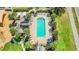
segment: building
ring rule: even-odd
[[[3,26],[3,23],[4,19],[3,19],[5,15],[4,10],[0,10],[0,26]]]
[[[20,26],[25,27],[29,26],[31,24],[27,21],[22,21],[21,23],[20,21]]]
[[[4,46],[7,42],[11,41],[12,35],[11,35],[9,26],[10,22],[8,17],[9,13],[8,12],[4,10],[0,10],[0,48],[3,47],[4,47]]]

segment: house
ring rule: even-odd
[[[5,11],[12,11],[12,8],[10,7],[5,7]]]
[[[10,32],[9,23],[10,22],[8,16],[9,15],[8,12],[7,12],[4,10],[0,10],[0,48],[3,47],[4,47],[4,46],[7,42],[11,41],[12,36]]]
[[[4,11],[5,10],[0,10],[0,26],[3,26],[4,16],[5,16]]]

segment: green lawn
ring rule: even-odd
[[[13,44],[9,42],[9,43],[6,44],[5,47],[0,49],[0,50],[5,51],[22,51],[22,49],[21,45],[15,44]]]
[[[67,11],[60,17],[59,15],[56,19],[57,24],[58,36],[58,40],[54,42],[55,50],[56,51],[71,51],[76,50],[76,49],[75,45],[72,31],[70,22],[69,17]]]
[[[76,28],[79,36],[79,26],[78,19],[76,15],[75,9],[73,7],[72,9],[73,15],[76,27]]]

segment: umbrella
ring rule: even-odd
[[[46,42],[50,43],[53,42],[53,38],[48,38],[48,41]]]

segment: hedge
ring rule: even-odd
[[[30,7],[13,7],[13,11],[16,12],[22,12],[26,11],[27,12],[31,9],[33,8]]]

